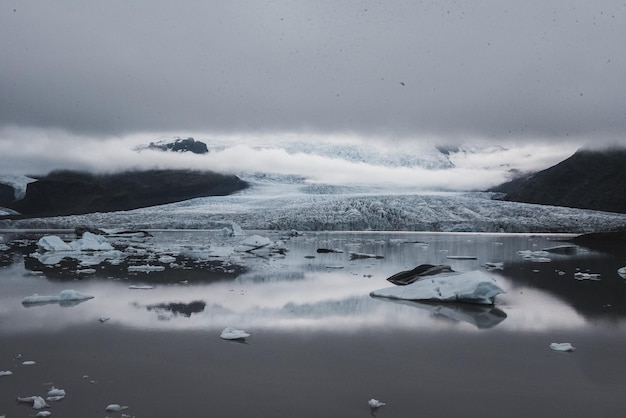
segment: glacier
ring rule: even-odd
[[[127,211],[41,218],[6,220],[0,221],[0,228],[72,229],[79,225],[97,228],[148,229],[223,229],[236,225],[245,230],[354,231],[506,232],[511,233],[528,233],[551,232],[583,233],[616,229],[626,224],[626,214],[492,200],[493,194],[480,192],[421,192],[402,187],[366,186],[342,186],[312,183],[300,179],[289,182],[274,178],[248,177],[251,187],[233,195],[198,198],[181,202]]]

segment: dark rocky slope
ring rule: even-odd
[[[72,171],[56,171],[29,184],[24,199],[14,202],[7,206],[28,217],[80,214],[95,212],[104,212],[133,209],[181,201],[197,197],[216,196],[227,195],[247,187],[247,183],[233,175],[226,175],[205,171],[167,170],[149,170],[128,172],[106,175],[97,175]]]
[[[612,212],[626,213],[626,148],[612,148],[600,151],[584,149],[578,150],[573,156],[550,168],[506,183],[489,190],[504,193],[504,200],[511,201],[578,208],[589,209]]]

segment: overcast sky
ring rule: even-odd
[[[334,1],[235,1],[97,0],[99,1],[2,1],[0,5],[0,161],[5,171],[18,164],[38,167],[37,148],[45,150],[41,159],[66,165],[63,154],[97,144],[128,144],[139,139],[200,133],[204,138],[268,135],[290,132],[317,137],[343,135],[369,140],[389,139],[447,144],[479,140],[515,147],[555,145],[564,155],[582,144],[626,143],[626,1],[611,0]],[[28,145],[29,153],[14,151]]]

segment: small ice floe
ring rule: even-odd
[[[146,285],[132,285],[128,287],[129,289],[138,290],[149,290],[154,288],[154,286]]]
[[[266,247],[271,246],[272,242],[269,238],[258,235],[253,235],[241,241],[234,251],[244,252],[248,252],[257,250]]]
[[[590,273],[576,272],[573,277],[577,280],[586,280],[599,281],[601,275],[597,273]]]
[[[494,304],[495,296],[505,292],[496,284],[495,280],[481,271],[476,270],[467,272],[442,274],[432,277],[428,277],[403,286],[390,287],[372,291],[371,296],[405,300],[424,300],[454,302],[468,302],[482,304]]]
[[[485,262],[485,264],[484,265],[487,270],[503,270],[504,268],[504,263],[502,262]]]
[[[573,352],[575,349],[572,345],[571,343],[550,343],[550,348],[555,351],[566,352]]]
[[[164,264],[168,264],[172,263],[176,261],[176,258],[170,255],[161,255],[158,260],[159,262]]]
[[[28,361],[24,361],[23,360],[22,365],[27,365],[25,366],[31,365],[35,365],[36,363],[35,361],[29,360]]]
[[[28,403],[32,403],[34,409],[39,409],[48,408],[49,406],[42,397],[38,396],[32,396],[28,397],[19,397],[17,398],[18,402]]]
[[[540,251],[522,250],[517,253],[522,256],[525,260],[533,262],[551,262],[552,260],[548,257],[550,253],[546,251]]]
[[[96,269],[90,268],[86,268],[84,269],[80,269],[76,270],[76,273],[80,275],[87,275],[96,273]]]
[[[63,399],[66,395],[66,393],[64,389],[60,389],[53,387],[47,392],[47,396],[46,400],[51,401],[58,401]]]
[[[450,255],[446,256],[447,259],[464,260],[476,260],[477,258],[477,256],[464,255]]]
[[[128,272],[143,272],[148,273],[156,271],[163,271],[165,270],[165,266],[159,265],[155,265],[145,264],[147,265],[142,265],[128,266]]]
[[[250,336],[251,335],[243,330],[236,329],[231,327],[226,327],[222,332],[220,336],[220,338],[228,340],[242,340]]]
[[[626,266],[624,267],[622,267],[617,270],[618,275],[623,278],[626,279]]]
[[[10,370],[4,371],[0,370],[0,377],[4,376],[8,376],[13,374]]]
[[[108,404],[110,405],[106,406],[105,410],[109,412],[118,412],[123,410],[128,409],[128,406],[122,406],[118,404]]]
[[[379,408],[386,405],[386,404],[376,399],[373,398],[368,401],[369,408]]]
[[[30,305],[34,305],[55,303],[59,303],[62,305],[73,305],[73,302],[82,302],[94,298],[94,296],[87,295],[75,290],[70,289],[61,291],[58,295],[40,295],[36,294],[26,297],[22,300],[22,304],[26,306]]]
[[[48,411],[40,411],[34,416],[37,417],[48,417],[52,415],[52,412]]]

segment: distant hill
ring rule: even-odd
[[[27,217],[67,215],[125,210],[176,202],[198,197],[227,195],[247,187],[247,183],[233,175],[225,175],[206,171],[168,170],[151,170],[147,171],[135,171],[106,175],[100,175],[71,171],[55,171],[28,184],[24,198],[5,205]]]
[[[607,211],[609,212],[626,213],[626,148],[612,148],[603,150],[580,149],[575,154],[558,164],[550,168],[530,175],[524,176],[490,189],[490,191],[505,193],[503,200],[530,203]]]

